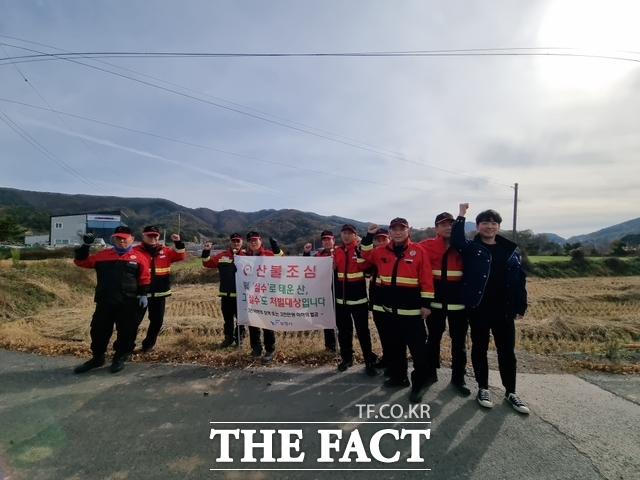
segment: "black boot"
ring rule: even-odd
[[[220,348],[226,348],[230,346],[234,343],[234,339],[233,338],[231,335],[225,335],[225,338],[219,345]]]
[[[367,376],[373,377],[377,375],[377,372],[374,365],[375,365],[376,361],[376,357],[375,356],[368,360],[365,364],[365,372]]]
[[[353,366],[353,360],[343,360],[338,366],[338,371],[343,372],[347,370],[349,368]]]
[[[126,354],[124,355],[115,355],[113,358],[110,368],[111,373],[116,373],[122,370],[123,369],[126,362],[130,357],[130,356]]]
[[[471,393],[470,389],[467,387],[464,377],[452,377],[451,383],[458,391],[460,393],[464,396],[469,396]]]
[[[78,374],[87,372],[92,369],[102,367],[105,363],[105,359],[104,355],[100,355],[102,356],[94,357],[89,360],[78,366],[73,371]]]

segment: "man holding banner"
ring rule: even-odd
[[[434,297],[434,290],[431,266],[426,252],[409,238],[410,228],[406,219],[397,217],[390,222],[391,244],[374,248],[373,239],[380,226],[373,224],[369,226],[367,235],[362,242],[362,257],[372,263],[378,269],[382,307],[387,316],[389,328],[390,364],[390,377],[383,384],[388,387],[408,387],[406,350],[408,346],[412,357],[414,369],[411,376],[412,389],[408,399],[416,404],[421,401],[425,386],[436,380],[428,377],[429,368],[427,364],[426,335],[424,320],[430,313],[430,304]]]
[[[332,258],[335,250],[335,239],[333,233],[328,230],[324,230],[321,234],[322,249],[318,250],[313,257],[328,257]],[[334,329],[325,329],[324,334],[325,348],[332,352],[336,352],[336,338]],[[310,256],[312,246],[311,242],[304,245],[303,256]]]
[[[213,257],[210,256],[212,246],[211,242],[205,243],[202,253],[202,263],[204,267],[211,268],[218,268],[220,277],[219,295],[221,299],[221,308],[224,321],[224,340],[218,347],[225,348],[231,346],[234,342],[240,344],[244,335],[244,326],[240,325],[234,329],[234,317],[237,317],[236,288],[235,275],[236,277],[236,268],[233,262],[236,255],[244,255],[245,253],[242,247],[242,239],[240,233],[234,233],[230,235],[230,245],[228,249],[219,253]]]
[[[284,254],[278,245],[277,241],[273,238],[269,238],[272,251],[264,249],[260,235],[257,231],[250,231],[247,235],[248,248],[246,252],[246,256],[262,256],[266,257],[279,256],[284,256]],[[262,359],[262,363],[268,363],[272,360],[275,349],[275,334],[273,330],[267,329],[263,329],[265,349],[265,354]],[[249,326],[250,343],[252,350],[251,357],[260,357],[262,354],[262,346],[260,336],[260,328],[253,326]]]

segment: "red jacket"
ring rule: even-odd
[[[137,297],[147,294],[151,279],[147,259],[132,249],[126,253],[119,255],[114,248],[103,250],[93,254],[89,254],[89,247],[81,247],[75,250],[74,262],[78,267],[96,269],[97,281],[94,298],[95,303],[101,303],[137,306]]]
[[[333,257],[333,262],[336,267],[335,289],[336,303],[341,304],[352,305],[365,304],[368,302],[364,272],[371,266],[365,259],[361,257],[360,250],[355,241],[347,245],[342,244],[334,248]]]
[[[462,258],[456,250],[452,246],[447,247],[442,237],[438,236],[435,238],[427,239],[420,242],[419,244],[425,250],[430,261],[433,273],[435,292],[435,298],[431,305],[432,308],[451,310],[464,310],[464,305],[460,298],[460,287],[462,279],[463,269],[463,263]]]
[[[146,258],[149,264],[151,279],[151,287],[148,296],[154,297],[171,296],[171,264],[175,262],[184,260],[186,256],[185,244],[181,242],[176,242],[176,250],[169,247],[158,245],[154,250],[150,250],[142,243],[134,247],[134,251]]]
[[[419,316],[421,308],[429,308],[434,296],[433,276],[430,262],[425,251],[417,244],[408,239],[400,248],[396,249],[393,243],[375,248],[373,244],[373,235],[368,233],[362,242],[362,256],[376,267],[378,271],[376,282],[380,287],[381,300],[384,311],[398,315]]]
[[[236,287],[235,278],[236,268],[234,262],[234,256],[238,255],[242,256],[247,254],[243,249],[235,252],[230,248],[217,254],[213,257],[209,256],[211,250],[203,250],[202,255],[202,263],[204,267],[211,268],[218,268],[220,276],[220,287],[218,295],[225,297],[236,297]]]

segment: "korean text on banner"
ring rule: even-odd
[[[334,329],[336,324],[332,287],[333,267],[331,258],[299,257],[236,256],[234,260],[237,270],[236,277],[238,316],[238,323],[278,331],[294,331],[324,329]]]

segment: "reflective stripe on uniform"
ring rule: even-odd
[[[372,310],[376,311],[385,312],[384,308],[382,306],[378,305],[373,305],[372,308]]]
[[[165,274],[170,273],[171,268],[169,267],[156,267],[155,272],[157,274]]]
[[[374,248],[373,244],[369,244],[371,245],[361,245],[361,251],[365,251],[372,250]]]
[[[417,278],[404,277],[397,276],[396,279],[396,285],[409,285],[413,286],[419,284],[419,282]],[[384,283],[390,284],[392,280],[392,276],[380,276],[381,281]]]
[[[368,298],[363,298],[365,299],[357,300],[349,300],[345,301],[341,299],[336,299],[336,303],[343,305],[345,304],[348,305],[356,305],[368,303]]]
[[[235,293],[220,292],[219,291],[218,296],[223,297],[235,297],[238,295]]]
[[[410,310],[401,309],[397,309],[396,312],[398,315],[413,316],[420,315],[421,313],[420,309]],[[388,313],[393,313],[393,310],[387,307],[383,307],[384,311]]]
[[[434,293],[430,292],[421,292],[421,298],[434,298]]]
[[[346,275],[347,279],[361,278],[365,277],[363,272],[356,272],[354,273],[347,273]],[[345,275],[344,273],[340,272],[338,272],[338,279],[344,279]]]
[[[219,263],[233,263],[233,259],[221,259],[220,258]]]
[[[186,252],[186,249],[184,248],[180,249],[176,249],[175,252],[181,254]]]
[[[464,310],[466,306],[459,304],[451,304],[447,305],[447,310],[452,311],[457,311]],[[435,302],[431,302],[430,307],[432,308],[439,309],[443,309],[443,304],[441,303]]]
[[[171,290],[169,290],[165,292],[161,292],[149,293],[148,292],[147,297],[153,297],[151,296],[160,297],[171,295]]]
[[[462,271],[450,270],[447,273],[447,277],[462,277],[463,273]],[[432,272],[434,276],[437,275],[441,276],[443,271],[434,269],[433,268]]]

